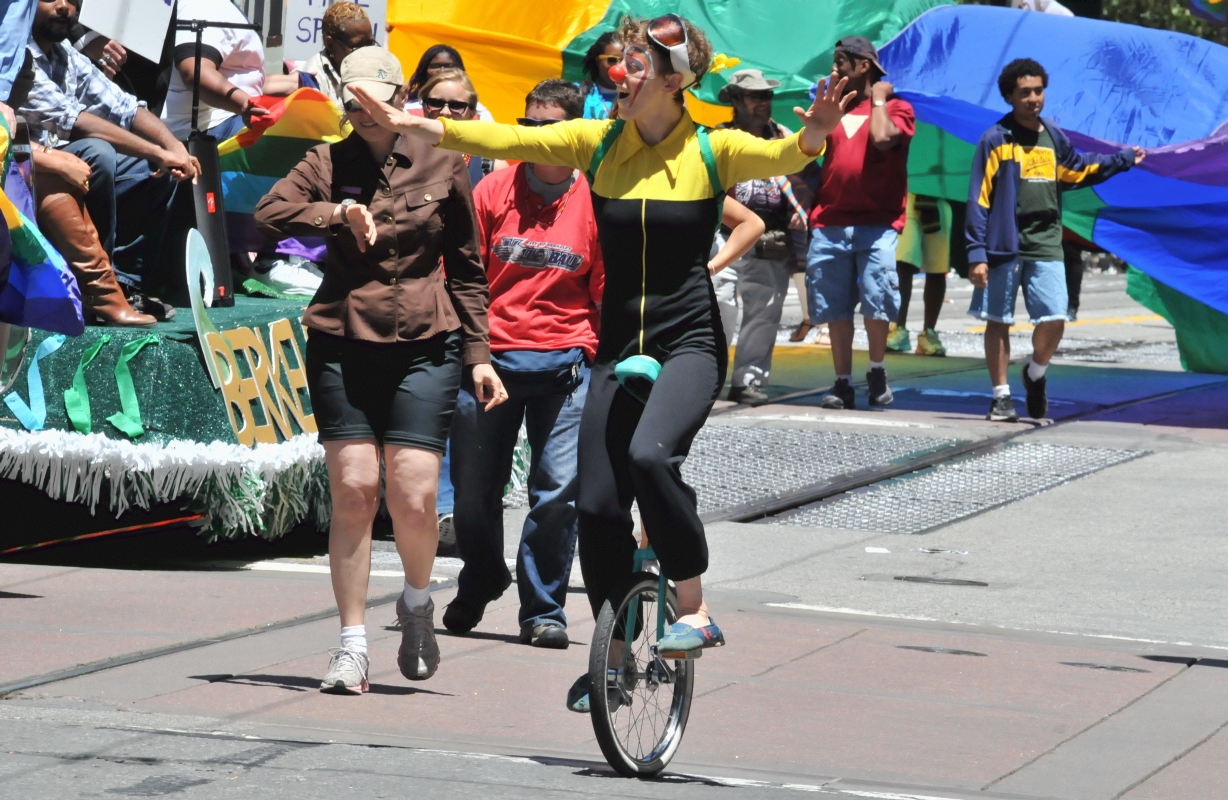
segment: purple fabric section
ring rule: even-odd
[[[317,237],[305,237],[301,238],[291,238],[280,241],[275,250],[280,254],[295,256],[320,264],[325,263],[327,247],[324,239]]]
[[[248,214],[227,212],[227,229],[231,253],[255,252],[267,255],[274,253],[284,255],[298,256],[321,265],[325,261],[326,247],[324,238],[310,237],[283,239],[274,246],[256,229],[253,215]]]
[[[1203,185],[1228,187],[1228,130],[1222,130],[1211,136],[1182,143],[1147,149],[1147,156],[1139,168],[1163,177],[1173,178]],[[1115,153],[1121,149],[1122,145],[1098,139],[1072,131],[1065,131],[1072,142],[1079,150],[1100,153]]]

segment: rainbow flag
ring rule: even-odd
[[[4,163],[4,170],[10,177],[5,185],[26,210],[24,214],[4,191],[0,189],[0,209],[6,224],[0,231],[0,285],[0,321],[75,336],[84,331],[84,319],[80,293],[76,280],[62,257],[41,234],[30,218],[33,214],[33,200],[20,170],[14,166],[10,169],[9,155],[11,138],[7,124],[0,117],[0,158]]]
[[[243,129],[233,137],[218,145],[223,197],[232,252],[260,250],[266,243],[255,230],[252,215],[259,200],[304,157],[308,150],[322,143],[337,142],[349,134],[343,127],[342,113],[327,97],[316,89],[302,88],[285,98],[261,97],[256,101],[271,113],[254,121],[252,127]]]

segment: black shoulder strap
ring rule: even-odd
[[[596,173],[605,157],[621,133],[626,121],[622,119],[617,119],[610,127],[593,154],[586,176],[591,188],[594,182]]]

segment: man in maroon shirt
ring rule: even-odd
[[[854,309],[859,301],[869,341],[869,405],[882,407],[893,402],[883,362],[890,323],[896,319],[900,300],[895,255],[899,233],[906,219],[908,145],[916,127],[912,105],[892,96],[893,86],[882,79],[885,75],[872,44],[864,37],[850,36],[837,42],[832,72],[848,79],[847,89],[857,96],[838,126],[827,138],[825,158],[819,174],[814,205],[809,219],[813,231],[807,266],[812,323],[829,325],[836,383],[821,405],[829,409],[854,409],[855,394],[851,384]]]

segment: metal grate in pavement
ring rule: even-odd
[[[881,467],[901,459],[918,456],[957,443],[951,439],[824,431],[809,429],[752,427],[737,425],[708,425],[700,431],[682,468],[683,478],[696,490],[699,513],[704,514],[786,494],[813,484],[869,468]],[[522,507],[528,503],[523,492],[511,492],[504,499],[504,507]]]
[[[1049,489],[1100,470],[1145,455],[1144,451],[1037,444],[1009,443],[998,450],[982,455],[957,460],[828,499],[769,519],[764,523],[916,534],[922,533]]]

